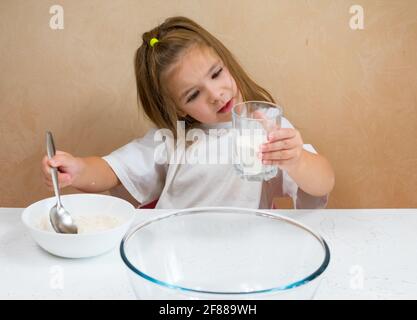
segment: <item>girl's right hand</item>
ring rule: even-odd
[[[42,167],[43,179],[45,184],[49,190],[53,191],[52,176],[51,178],[50,168],[54,167],[58,168],[58,178],[59,188],[61,189],[71,185],[73,185],[74,181],[79,175],[82,169],[83,165],[82,159],[75,157],[68,153],[61,151],[56,151],[56,155],[52,159],[48,159],[45,155],[42,160]]]

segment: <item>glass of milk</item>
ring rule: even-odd
[[[261,145],[267,141],[268,132],[281,127],[282,107],[269,102],[257,101],[248,101],[234,105],[232,110],[233,132],[233,163],[238,175],[247,180],[254,181],[268,180],[276,176],[278,172],[278,167],[271,165],[263,165],[261,159],[259,159],[258,154]]]

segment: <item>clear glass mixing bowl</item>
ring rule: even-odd
[[[330,260],[329,247],[322,237],[307,227],[289,218],[255,209],[213,207],[211,208],[196,208],[180,210],[141,224],[131,230],[122,240],[120,248],[121,256],[128,269],[130,280],[138,299],[312,299]]]

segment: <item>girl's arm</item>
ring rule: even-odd
[[[302,150],[301,157],[297,165],[288,169],[288,174],[297,184],[305,192],[314,196],[323,196],[329,193],[333,189],[335,182],[335,178],[333,170],[328,160],[324,157],[320,155],[311,153],[305,150]]]
[[[116,175],[107,163],[107,162],[100,157],[88,157],[86,158],[77,158],[78,161],[80,161],[80,172],[74,179],[71,185],[81,191],[86,192],[101,192],[106,191],[120,184],[120,182]]]
[[[289,128],[283,128],[272,131],[269,135],[268,142],[262,145],[259,155],[264,164],[275,165],[282,169],[287,171],[290,176],[303,191],[314,196],[322,196],[328,194],[333,189],[335,182],[335,178],[333,170],[327,159],[323,156],[311,153],[303,149],[303,142],[300,134],[297,129]]]
[[[83,192],[101,192],[106,191],[120,184],[119,180],[106,161],[99,157],[91,157],[83,158],[75,157],[68,153],[61,151],[57,151],[55,156],[50,160],[46,155],[42,160],[42,169],[45,183],[52,191],[52,181],[50,171],[50,167],[54,167],[58,168],[58,180],[60,189],[70,185]]]

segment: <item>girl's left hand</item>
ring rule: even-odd
[[[276,165],[281,169],[289,171],[295,168],[300,164],[303,152],[303,141],[301,135],[298,130],[291,128],[283,128],[279,129],[275,129],[268,134],[268,142],[261,145],[260,151],[258,156],[262,159],[262,163],[268,165]]]

